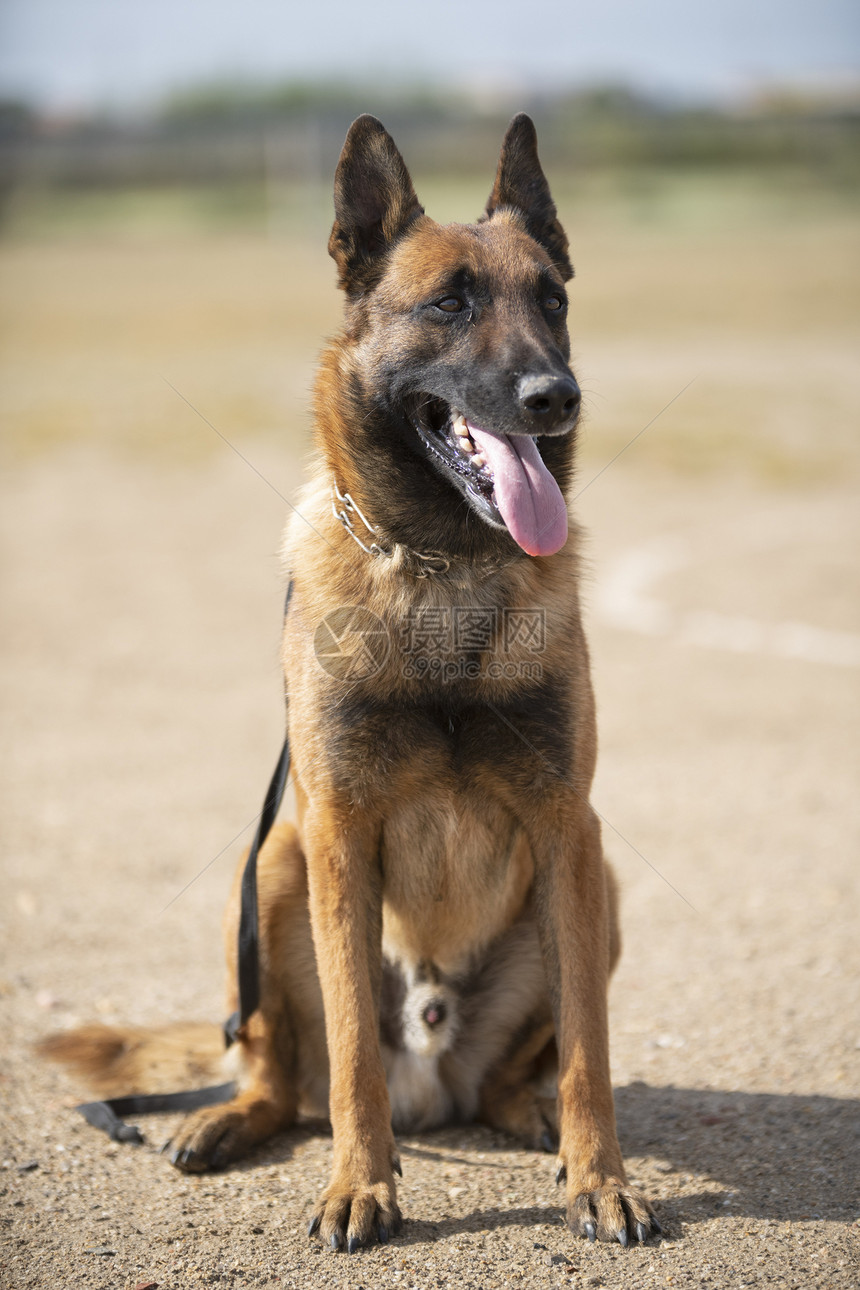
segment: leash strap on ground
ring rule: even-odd
[[[143,1135],[136,1126],[125,1124],[122,1117],[155,1112],[188,1111],[228,1101],[235,1095],[237,1085],[233,1082],[198,1089],[161,1094],[135,1095],[80,1104],[74,1108],[93,1126],[103,1131],[114,1141],[139,1144],[144,1142]]]

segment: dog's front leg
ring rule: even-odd
[[[392,1132],[390,1107],[379,1043],[379,996],[381,980],[382,881],[378,855],[379,828],[350,816],[314,807],[305,817],[303,830],[307,857],[312,930],[323,996],[330,1067],[330,1116],[333,1132],[333,1164],[331,1182],[322,1195],[308,1231],[317,1232],[334,1249],[345,1247],[351,1252],[375,1238],[384,1243],[401,1224],[393,1173],[401,1171]]]
[[[537,916],[556,1023],[559,1054],[558,1112],[560,1141],[558,1179],[567,1179],[567,1221],[574,1231],[593,1240],[643,1241],[660,1229],[645,1197],[627,1184],[616,1128],[609,1064],[607,988],[610,969],[610,904],[607,873],[601,846],[599,821],[591,808],[581,801],[546,814],[535,850]]]

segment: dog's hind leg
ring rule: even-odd
[[[245,1155],[257,1144],[294,1122],[297,1106],[295,1091],[291,1084],[290,1072],[283,1067],[284,1046],[282,1040],[285,1017],[265,1018],[258,1012],[248,1021],[248,1037],[241,1039],[243,1072],[239,1092],[229,1102],[197,1111],[185,1121],[166,1148],[174,1165],[185,1172],[201,1172],[222,1168]]]
[[[239,1091],[231,1101],[195,1112],[185,1121],[169,1145],[171,1162],[188,1173],[220,1168],[245,1155],[255,1145],[293,1123],[299,1110],[326,1115],[327,1075],[323,1010],[310,933],[305,864],[293,826],[276,827],[259,854],[257,875],[260,939],[261,1002],[231,1051],[229,1061],[235,1064]],[[239,885],[245,857],[240,864],[224,923],[229,978],[228,1009],[236,1007],[237,932],[239,913]]]
[[[558,1077],[553,1022],[549,1019],[537,1021],[504,1058],[489,1071],[481,1087],[477,1119],[490,1126],[510,1134],[532,1148],[552,1152],[558,1148],[557,1118],[555,1103],[555,1088],[549,1089]]]
[[[461,1007],[463,1036],[448,1060],[448,1077],[453,1080],[462,1108],[464,1075],[471,1070],[484,1070],[478,1090],[476,1118],[521,1140],[526,1146],[551,1152],[559,1147],[557,1104],[558,1055],[552,1011],[534,922],[525,918],[492,948],[482,973],[466,993]],[[609,948],[609,973],[615,968],[620,952],[617,885],[610,866],[604,862]]]
[[[483,953],[479,966],[459,985],[458,1021],[454,1043],[442,1059],[441,1070],[460,1114],[466,1121],[473,1118],[508,1133],[534,1149],[554,1150],[557,1142],[554,1102],[556,1069],[553,1018],[535,920],[530,908]]]

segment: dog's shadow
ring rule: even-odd
[[[851,1222],[856,1215],[857,1179],[860,1174],[860,1101],[823,1096],[653,1087],[636,1082],[615,1091],[620,1142],[634,1173],[639,1159],[646,1170],[655,1163],[671,1188],[671,1176],[681,1174],[683,1183],[702,1178],[716,1185],[713,1189],[666,1199],[664,1209],[686,1223],[698,1223],[719,1214],[778,1221],[830,1220]]]
[[[649,1086],[638,1081],[615,1092],[620,1142],[632,1176],[644,1183],[646,1193],[658,1177],[662,1196],[654,1206],[669,1238],[679,1235],[682,1227],[725,1215],[781,1221],[827,1220],[853,1221],[856,1207],[856,1181],[860,1173],[860,1101],[813,1095],[785,1095]],[[494,1163],[492,1154],[511,1151],[512,1141],[481,1127],[468,1126],[465,1146],[462,1127],[436,1131],[400,1143],[402,1157],[416,1180],[423,1161],[510,1170],[510,1158]],[[556,1207],[543,1201],[532,1206],[500,1204],[431,1222],[416,1217],[405,1224],[398,1243],[422,1243],[446,1234],[562,1222],[561,1190]],[[243,1167],[289,1158],[298,1140],[305,1140],[319,1132],[309,1125],[265,1145]],[[554,1158],[547,1156],[546,1197],[551,1193]],[[689,1183],[705,1179],[710,1186],[690,1193]],[[678,1194],[672,1192],[673,1176],[678,1181]]]

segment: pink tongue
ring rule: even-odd
[[[559,486],[544,464],[532,438],[527,435],[507,436],[480,429],[467,420],[470,436],[493,472],[495,500],[499,510],[514,540],[531,556],[554,554],[565,544],[568,530],[567,508]]]

